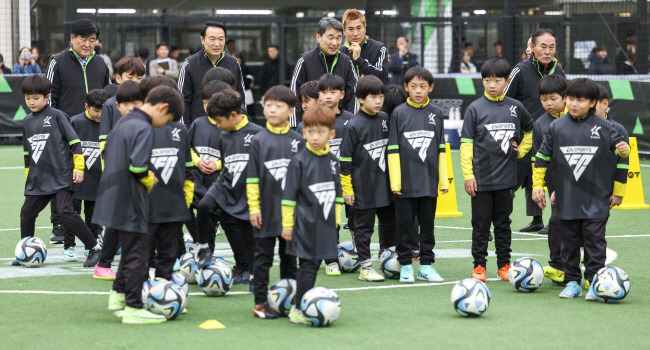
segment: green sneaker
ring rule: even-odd
[[[444,278],[442,278],[432,265],[421,265],[419,269],[417,279],[420,280],[431,282],[444,282]]]
[[[145,309],[138,309],[126,306],[124,312],[122,319],[122,323],[129,324],[158,324],[166,322],[167,320],[165,316],[155,314]]]
[[[411,264],[407,265],[401,265],[399,282],[402,283],[414,283],[415,279],[414,280],[414,275],[413,268]]]
[[[64,250],[64,255],[63,257],[64,261],[69,262],[74,262],[78,261],[78,258],[76,254],[75,249],[74,247],[70,247]]]
[[[384,277],[382,276],[374,270],[372,266],[365,267],[363,266],[362,265],[361,270],[359,276],[359,280],[373,282],[379,282],[384,281]]]
[[[122,310],[124,309],[126,305],[125,300],[125,294],[116,292],[117,291],[111,290],[109,295],[108,308],[109,311],[115,311]]]
[[[299,310],[294,306],[292,306],[290,310],[289,317],[290,322],[294,323],[311,325],[309,321],[305,319],[301,311]]]
[[[543,268],[544,276],[554,281],[559,283],[563,283],[565,279],[564,272],[564,271],[554,268],[550,266],[544,266]]]

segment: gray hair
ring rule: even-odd
[[[336,19],[332,17],[324,17],[319,21],[318,26],[318,34],[322,36],[326,31],[327,29],[332,28],[342,33],[343,31],[343,25]]]

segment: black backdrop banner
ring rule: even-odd
[[[610,103],[609,115],[626,128],[631,136],[636,137],[640,153],[650,155],[650,82],[622,80],[606,80],[602,77],[591,76],[598,82],[608,88],[613,99]],[[449,75],[444,77],[437,76],[434,80],[435,87],[431,95],[432,102],[442,108],[445,117],[460,115],[461,120],[466,107],[483,93],[483,87],[479,76],[471,76]],[[29,111],[25,105],[20,86],[26,76],[12,75],[0,76],[0,137],[7,137],[20,136],[22,132],[22,121]]]

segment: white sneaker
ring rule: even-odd
[[[331,262],[333,263],[329,263],[326,267],[326,274],[329,276],[340,276],[341,274],[340,268],[338,263],[336,262]]]

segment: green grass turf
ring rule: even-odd
[[[248,294],[232,294],[219,298],[191,295],[188,300],[188,314],[159,326],[124,326],[106,310],[107,295],[0,293],[0,324],[2,349],[37,347],[48,349],[121,349],[141,347],[161,349],[176,348],[304,348],[323,349],[360,348],[459,348],[478,347],[487,349],[604,348],[646,349],[650,339],[647,330],[650,319],[650,297],[644,293],[650,286],[645,269],[650,243],[650,237],[615,238],[621,235],[646,235],[650,211],[628,211],[614,210],[610,218],[608,228],[608,247],[619,255],[612,265],[621,267],[629,274],[632,284],[631,293],[621,304],[588,303],[582,298],[566,300],[557,297],[562,288],[553,286],[547,279],[539,290],[531,294],[517,293],[507,281],[487,281],[493,299],[485,315],[477,319],[465,319],[455,313],[449,299],[453,284],[431,285],[420,282],[411,287],[400,287],[396,281],[372,284],[358,281],[356,273],[335,277],[326,277],[322,268],[315,284],[331,288],[350,288],[392,286],[399,288],[338,291],[342,306],[341,316],[331,328],[319,329],[289,323],[287,319],[262,320],[252,317],[253,298]],[[29,270],[9,266],[19,234],[19,220],[19,214],[23,199],[23,169],[0,169],[0,259],[0,290],[106,292],[111,289],[111,282],[92,280],[92,269],[81,269],[81,263],[57,263],[47,260],[44,267]],[[469,256],[471,233],[469,198],[463,191],[457,151],[453,155],[459,209],[466,215],[460,218],[437,218],[436,225],[465,229],[436,228],[436,250],[439,256],[450,254],[452,249],[465,253],[464,257],[439,258],[435,266],[448,282],[471,276],[472,260]],[[548,254],[546,239],[539,236],[513,234],[512,253],[532,255],[545,265]],[[20,147],[0,147],[0,167],[19,167],[23,164]],[[515,200],[512,228],[517,231],[529,221],[524,212],[523,192],[519,191]],[[20,273],[33,273],[57,266],[57,272],[84,273],[75,275],[24,277],[8,277]],[[225,329],[205,330],[198,327],[203,321],[215,319],[226,325]],[[642,167],[646,202],[650,201],[650,168]],[[50,227],[48,207],[37,220],[37,227]],[[488,278],[496,276],[496,260],[488,258]],[[37,229],[37,235],[49,243],[49,228]],[[61,247],[48,244],[49,255],[61,255]],[[233,292],[247,291],[247,286],[234,286]],[[271,281],[278,277],[277,268],[272,268]],[[219,235],[216,243],[225,243],[224,235]],[[190,292],[199,293],[197,285],[191,285]],[[348,234],[342,230],[341,241],[349,238]],[[650,162],[641,160],[646,167]]]

